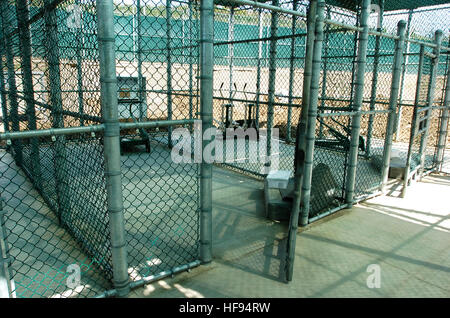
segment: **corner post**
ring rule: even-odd
[[[403,64],[402,62],[402,71],[400,87],[400,92],[398,106],[398,113],[396,117],[395,131],[396,135],[395,140],[400,142],[400,132],[401,128],[402,112],[403,108],[402,106],[404,87],[405,77],[407,73],[407,69],[409,61],[410,43],[411,42],[407,42],[405,46],[405,50],[404,51],[406,55],[405,59]],[[409,38],[412,18],[413,17],[414,9],[410,9],[408,15],[408,19],[406,29],[406,38]]]
[[[276,79],[276,49],[277,43],[276,36],[277,38],[278,20],[278,12],[272,11],[271,14],[270,42],[269,59],[268,97],[267,124],[267,149],[266,154],[269,161],[264,164],[270,168],[266,170],[267,174],[270,169],[272,152],[272,134],[274,111],[274,105],[275,101],[274,97],[275,93]],[[279,6],[279,0],[272,0],[272,6]]]
[[[214,57],[213,46],[214,4],[213,0],[201,0],[200,9],[200,51],[201,75],[200,98],[202,129],[202,137],[206,130],[212,127],[213,105],[213,69]],[[200,193],[201,197],[200,210],[200,259],[202,263],[208,263],[212,261],[212,164],[206,162],[202,155]],[[210,140],[202,140],[202,151],[212,141]]]
[[[12,10],[12,6],[8,5],[8,1],[0,1],[0,6],[2,21],[6,58],[6,64],[8,71],[8,91],[10,108],[10,112],[7,119],[11,121],[11,131],[20,131],[20,125],[18,111],[17,89],[15,69],[14,65],[13,44],[11,37],[13,23],[11,20],[11,16],[13,16]],[[23,156],[23,146],[22,141],[20,139],[12,141],[13,156],[17,165],[22,168]]]
[[[443,107],[440,124],[440,131],[438,140],[437,151],[437,167],[438,171],[442,170],[443,161],[448,131],[448,126],[450,114],[450,66],[447,70],[446,79],[445,95],[444,100]]]
[[[312,163],[314,148],[315,122],[317,115],[317,109],[319,89],[320,73],[320,68],[322,52],[323,32],[323,26],[324,22],[323,17],[325,4],[324,0],[311,1],[308,16],[308,26],[315,26],[314,45],[313,51],[309,50],[311,61],[312,59],[312,73],[310,81],[310,102],[308,106],[302,110],[301,119],[297,129],[297,135],[295,161],[294,198],[290,218],[287,247],[286,266],[286,280],[291,281],[293,276],[293,272],[298,224],[299,220],[300,205],[303,192],[302,186],[303,178],[309,178],[309,183],[311,182],[310,178],[312,167]],[[304,122],[307,115],[308,123]]]
[[[291,30],[292,36],[290,50],[290,59],[289,80],[288,113],[287,117],[286,138],[286,142],[291,142],[291,127],[293,99],[293,94],[295,71],[295,51],[296,37],[294,37],[296,30],[296,22],[298,18],[296,16],[292,16],[292,23]],[[293,10],[296,11],[297,9],[298,0],[293,0]]]
[[[357,64],[355,84],[355,93],[353,99],[353,104],[352,111],[357,113],[351,117],[351,135],[349,155],[348,159],[345,192],[345,202],[350,206],[352,205],[354,196],[356,179],[356,174],[359,148],[360,126],[361,116],[360,112],[363,100],[366,60],[367,56],[368,36],[368,20],[370,12],[370,0],[363,0],[361,11],[360,26],[362,29],[359,33],[357,60]]]
[[[397,29],[397,36],[400,37],[396,41],[393,66],[391,88],[389,106],[389,110],[388,121],[386,130],[382,164],[382,181],[380,189],[383,193],[385,190],[388,178],[393,135],[396,117],[396,111],[398,103],[400,78],[402,69],[402,65],[404,57],[403,52],[405,40],[406,21],[402,20],[398,22]]]
[[[426,111],[426,115],[428,118],[426,122],[426,128],[421,140],[420,149],[420,157],[419,180],[423,176],[427,145],[429,132],[432,118],[433,107],[435,96],[436,78],[437,78],[439,58],[440,57],[441,45],[443,33],[441,30],[436,30],[434,39],[436,46],[433,50],[434,57],[432,61],[432,65],[429,84],[428,88],[427,99],[427,107],[430,108]]]
[[[375,50],[372,75],[372,82],[370,102],[369,108],[370,112],[375,110],[375,106],[377,93],[378,75],[380,52],[381,36],[377,34],[375,41]],[[375,114],[370,114],[369,116],[367,133],[366,152],[366,156],[370,158],[371,152],[371,148],[373,129],[374,120]],[[377,31],[382,33],[382,29],[384,10],[384,0],[380,0],[380,10],[378,13],[378,24]]]
[[[60,59],[57,28],[57,18],[55,10],[46,10],[44,14],[45,34],[47,39],[45,49],[48,68],[49,102],[52,107],[51,114],[53,118],[52,123],[53,128],[64,128],[63,105],[61,93],[60,63]],[[64,221],[65,216],[70,215],[68,202],[69,196],[67,192],[68,188],[68,182],[66,172],[66,160],[65,135],[57,136],[53,148],[55,155],[55,169],[56,189],[58,201],[58,206],[57,215],[60,222]],[[44,5],[49,6],[51,0],[44,0]],[[63,213],[64,210],[68,212]]]
[[[300,210],[300,225],[305,226],[308,224],[310,205],[311,178],[307,177],[312,173],[312,160],[314,153],[314,142],[307,141],[306,136],[306,130],[309,123],[309,114],[311,90],[311,84],[314,66],[314,74],[320,71],[321,56],[315,48],[316,35],[316,23],[319,23],[317,15],[321,16],[318,12],[318,0],[313,0],[310,4],[307,17],[307,32],[304,73],[302,101],[302,108],[297,129],[297,137],[296,144],[297,150],[294,164],[295,166],[295,175],[303,180],[299,180],[301,189]],[[320,29],[317,29],[319,38],[321,35]],[[304,151],[303,158],[301,156],[302,149]],[[321,41],[316,45],[323,45]],[[305,161],[307,157],[311,161]],[[324,6],[321,1],[321,6]],[[323,34],[323,26],[322,31]]]
[[[113,1],[109,0],[96,0],[97,4],[97,20],[99,48],[100,70],[101,96],[102,114],[105,126],[104,139],[105,172],[107,184],[107,208],[109,216],[109,223],[111,240],[113,275],[113,283],[119,297],[123,297],[127,295],[130,289],[128,272],[127,249],[125,234],[121,172],[120,145],[120,130],[118,118],[117,83],[115,53],[115,42],[113,6]]]
[[[171,53],[172,55],[171,42],[171,9],[172,5],[171,0],[166,0],[166,19],[167,37],[166,44],[167,56],[166,60],[167,66],[167,120],[172,120],[173,112],[172,108],[173,104],[172,97],[172,58]],[[172,126],[168,126],[168,145],[170,149],[173,146],[172,141],[172,130],[173,130]]]
[[[34,94],[32,74],[31,45],[30,31],[28,22],[29,16],[27,1],[23,0],[18,0],[16,4],[17,21],[19,36],[21,63],[23,75],[23,88],[26,107],[26,112],[28,123],[28,130],[36,130],[37,128],[36,116],[34,100]],[[31,173],[33,177],[33,184],[40,190],[42,189],[41,178],[41,168],[39,152],[39,138],[31,138],[30,143],[31,141]]]

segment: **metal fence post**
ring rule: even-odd
[[[370,12],[370,0],[363,0],[361,11],[360,26],[363,29],[359,33],[356,76],[355,83],[355,91],[352,110],[358,112],[352,117],[351,124],[351,135],[349,155],[348,159],[345,192],[345,201],[350,206],[353,202],[353,198],[355,189],[356,173],[358,157],[359,146],[360,126],[361,116],[360,112],[363,100],[365,71],[366,63],[368,39],[368,20]]]
[[[311,1],[308,16],[308,27],[315,27],[315,30],[307,30],[309,36],[314,31],[314,47],[312,51],[310,47],[307,51],[309,59],[313,61],[311,66],[312,72],[309,82],[310,86],[310,103],[302,111],[301,117],[303,117],[298,126],[297,131],[297,135],[295,160],[294,199],[292,205],[289,227],[287,246],[286,267],[286,281],[292,281],[296,242],[299,219],[300,205],[303,191],[302,186],[303,178],[309,178],[309,183],[312,167],[312,163],[314,147],[315,123],[317,115],[317,109],[319,89],[321,56],[322,54],[323,30],[323,17],[325,4],[324,0],[317,1]],[[308,122],[304,122],[307,115]],[[312,39],[308,39],[309,44]]]
[[[413,150],[414,140],[417,134],[416,129],[417,123],[417,119],[421,94],[420,89],[423,74],[424,56],[425,49],[424,45],[420,45],[418,68],[416,86],[415,98],[414,102],[413,115],[410,130],[408,150],[404,171],[403,180],[403,185],[401,195],[402,199],[406,196],[406,192],[410,177],[410,172],[412,157]]]
[[[228,82],[229,90],[229,104],[233,105],[233,75],[234,53],[234,44],[232,43],[234,40],[234,7],[233,5],[230,9],[230,13],[228,23],[228,41],[231,43],[228,45],[229,69],[229,84]],[[231,111],[232,115],[233,111]]]
[[[189,119],[193,119],[193,53],[192,24],[193,14],[192,3],[190,0],[188,6],[189,24],[189,28],[188,26],[189,34]],[[192,132],[192,125],[190,125]],[[185,36],[184,34],[183,37]]]
[[[426,122],[426,128],[421,140],[420,149],[420,158],[419,179],[421,179],[423,174],[426,153],[426,149],[428,138],[431,120],[432,120],[432,108],[434,103],[435,95],[436,78],[437,78],[439,58],[440,56],[440,50],[442,39],[443,33],[440,29],[435,32],[435,42],[436,46],[433,50],[433,53],[435,56],[432,61],[432,67],[430,76],[430,80],[428,88],[427,103],[428,110],[426,111],[428,118]]]
[[[292,37],[291,41],[290,52],[290,61],[289,78],[288,113],[287,117],[286,140],[287,142],[291,142],[291,127],[292,113],[293,93],[293,89],[295,73],[295,49],[296,37]],[[296,25],[297,17],[292,16],[292,25],[291,29],[292,31],[292,35],[294,35],[296,31]],[[293,10],[296,11],[297,9],[298,0],[293,0]]]
[[[201,77],[200,100],[202,127],[202,137],[204,132],[212,126],[213,106],[213,71],[214,55],[213,46],[214,4],[213,0],[201,0],[200,9],[200,57]],[[201,165],[201,176],[200,191],[201,195],[200,210],[200,260],[204,263],[212,262],[212,164],[206,162],[203,157]],[[211,140],[203,140],[202,145],[203,150]]]
[[[9,254],[9,247],[7,241],[7,236],[5,222],[4,214],[6,213],[5,206],[4,202],[0,194],[0,298],[15,298],[15,286],[13,278],[13,274],[11,269],[10,264],[12,260]]]
[[[112,255],[113,273],[113,280],[118,296],[126,296],[130,290],[129,283],[127,256],[127,247],[125,235],[121,174],[120,141],[120,131],[118,117],[117,84],[115,58],[115,37],[114,26],[113,1],[107,0],[97,0],[97,20],[99,48],[100,73],[101,93],[101,101],[103,118],[105,125],[104,140],[105,172],[107,183],[107,206],[109,217]]]
[[[1,11],[3,30],[6,55],[6,65],[8,69],[8,90],[10,110],[8,118],[11,122],[11,131],[20,131],[20,126],[18,108],[17,92],[15,68],[14,67],[13,42],[11,38],[12,27],[13,25],[11,18],[13,15],[12,6],[9,5],[7,1],[0,1],[1,5],[0,9]],[[23,147],[21,139],[12,141],[13,154],[16,164],[20,167],[22,166],[23,156]]]
[[[378,72],[380,52],[380,48],[381,36],[377,34],[375,41],[375,47],[372,77],[372,82],[370,102],[369,109],[371,111],[375,110],[376,97],[378,81]],[[370,158],[371,152],[370,154],[371,146],[373,129],[373,125],[375,114],[370,114],[369,116],[367,133],[366,150],[366,156]],[[378,22],[379,24],[377,28],[377,32],[382,32],[383,17],[384,11],[384,0],[380,0],[380,10],[378,13],[379,17],[378,18]]]
[[[28,123],[28,130],[36,130],[37,128],[35,107],[34,100],[34,94],[32,74],[31,51],[31,46],[30,31],[28,23],[29,15],[28,8],[26,0],[18,0],[16,4],[17,20],[19,34],[20,50],[21,62],[23,77],[23,88],[26,105],[26,111]],[[33,177],[33,183],[38,189],[42,189],[41,178],[41,166],[39,152],[39,138],[31,138],[31,173]]]
[[[256,124],[259,129],[259,123],[260,103],[260,97],[261,87],[260,88],[261,81],[261,66],[262,52],[262,48],[263,42],[259,40],[258,45],[258,53],[257,64],[256,85]],[[263,10],[259,9],[258,16],[258,22],[259,38],[262,38],[263,34],[262,12],[262,11]]]
[[[409,60],[410,42],[408,41],[405,46],[405,52],[406,56],[402,65],[402,71],[400,88],[400,92],[398,106],[398,113],[396,117],[396,123],[394,132],[396,133],[396,138],[395,136],[396,141],[400,141],[400,130],[402,114],[402,109],[403,109],[402,105],[404,86],[406,72]],[[406,38],[409,38],[412,18],[413,17],[414,9],[410,9],[408,14],[408,18],[406,30]]]
[[[166,0],[166,18],[167,38],[166,42],[167,58],[167,113],[167,120],[172,120],[172,114],[173,116],[172,109],[172,67],[171,32],[171,0]],[[170,125],[168,128],[168,146],[172,148],[172,128]]]
[[[402,20],[398,22],[397,29],[397,34],[400,38],[396,41],[393,65],[391,88],[389,106],[389,112],[386,130],[382,164],[382,181],[380,189],[383,193],[385,190],[388,178],[393,135],[396,117],[396,111],[398,103],[399,91],[400,78],[404,56],[403,52],[405,39],[406,22]]]
[[[77,78],[78,100],[78,110],[80,117],[80,126],[84,126],[84,117],[83,119],[84,112],[84,108],[83,85],[83,74],[82,67],[83,61],[84,43],[83,20],[83,12],[81,9],[81,5],[80,0],[76,0],[76,5],[80,6],[80,14],[81,14],[79,27],[77,29],[76,51],[77,67]]]
[[[300,204],[301,206],[300,225],[305,226],[308,224],[310,199],[311,179],[306,177],[312,169],[313,148],[314,142],[306,142],[306,131],[304,136],[299,136],[301,127],[307,128],[309,119],[308,112],[310,106],[311,84],[313,68],[313,64],[314,62],[315,72],[317,72],[317,67],[320,67],[321,56],[315,49],[316,25],[318,1],[316,0],[312,0],[310,4],[308,12],[307,25],[307,35],[305,53],[304,75],[302,101],[302,109],[297,130],[297,147],[300,149],[304,149],[306,156],[312,160],[304,162],[304,167],[300,167],[299,158],[296,157],[295,164],[296,169],[295,174],[302,173],[302,180],[299,180],[301,189],[301,195]],[[318,30],[318,36],[322,36],[319,28]],[[321,45],[322,41],[319,41],[317,45]]]
[[[273,11],[271,13],[270,45],[269,56],[268,95],[267,126],[267,149],[266,153],[268,160],[265,164],[266,166],[270,167],[271,163],[272,131],[274,111],[274,107],[275,99],[274,101],[276,78],[276,52],[277,40],[275,39],[277,35],[278,23],[278,13]],[[272,0],[272,5],[277,6],[279,5],[279,0]]]
[[[4,127],[4,131],[7,132],[9,131],[9,123],[7,103],[7,95],[5,87],[5,83],[4,70],[5,68],[7,71],[6,63],[5,65],[3,61],[5,54],[4,49],[6,45],[5,46],[4,36],[3,32],[0,32],[0,95],[2,107],[2,112],[3,116],[2,120]],[[3,31],[3,25],[1,17],[0,18],[0,27]]]
[[[327,92],[326,93],[327,83],[327,77],[328,59],[329,59],[328,55],[329,43],[330,25],[326,23],[325,29],[324,42],[325,48],[324,46],[323,69],[323,78],[322,83],[321,100],[321,104],[319,110],[319,112],[323,112],[324,110]],[[319,126],[319,138],[322,139],[323,137],[323,125],[322,121],[320,121]],[[331,11],[330,7],[327,7],[327,19],[331,19]]]
[[[448,126],[450,114],[450,66],[447,70],[446,79],[445,95],[443,105],[444,108],[442,112],[440,125],[438,142],[437,147],[437,167],[438,171],[442,170],[443,161],[448,131]]]
[[[137,62],[138,84],[139,108],[139,120],[147,116],[147,109],[145,109],[145,115],[144,112],[143,105],[146,105],[146,102],[143,102],[144,94],[143,90],[146,90],[146,87],[144,87],[142,72],[142,30],[141,11],[142,7],[141,6],[141,1],[137,0],[136,7],[136,11],[137,33]]]
[[[61,86],[59,54],[59,49],[57,29],[57,18],[55,10],[45,10],[44,17],[46,38],[45,45],[48,68],[49,92],[49,98],[52,108],[51,113],[53,118],[52,125],[53,128],[64,128],[63,108],[61,92]],[[67,192],[68,188],[68,180],[65,172],[66,168],[66,160],[65,135],[57,136],[54,146],[55,156],[55,168],[56,190],[58,202],[57,214],[60,222],[63,221],[63,211],[66,211],[65,215],[70,215],[68,202],[69,196]],[[48,6],[51,0],[44,0],[44,5]]]

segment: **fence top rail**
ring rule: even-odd
[[[377,110],[361,111],[357,111],[339,112],[319,113],[318,113],[317,117],[322,117],[320,118],[327,117],[333,117],[348,116],[348,117],[356,115],[369,115],[382,114],[386,114],[391,112],[391,110],[387,109],[383,110]]]
[[[62,135],[70,135],[86,133],[93,133],[103,131],[105,130],[105,124],[95,124],[97,125],[80,126],[76,127],[56,128],[23,131],[5,132],[0,134],[0,141],[5,140],[27,139],[32,138],[48,137]],[[119,122],[119,126],[120,130],[147,128],[168,127],[172,126],[194,124],[196,120],[194,119],[185,119],[181,120],[162,120],[139,122]]]

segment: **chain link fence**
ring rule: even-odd
[[[210,119],[222,144],[214,150],[222,155],[220,167],[234,169],[262,180],[270,170],[287,170],[294,178],[302,110],[307,104],[312,143],[305,153],[314,159],[306,164],[311,178],[303,178],[302,208],[311,222],[360,200],[379,193],[385,184],[391,158],[396,157],[408,164],[404,183],[415,169],[421,168],[426,172],[438,170],[448,107],[445,100],[449,70],[448,47],[448,21],[442,19],[449,7],[393,12],[388,4],[369,16],[366,10],[367,1],[325,1],[289,1],[251,2],[243,0],[214,1],[140,0],[87,1],[79,0],[1,1],[0,74],[3,130],[0,147],[0,178],[2,206],[0,212],[0,245],[9,295],[17,297],[83,297],[116,295],[129,286],[134,287],[199,264],[199,259],[208,260],[208,227],[212,202],[206,191],[211,190],[211,168],[188,151],[180,162],[173,160],[173,150],[195,149],[196,120],[202,120],[204,132]],[[201,30],[202,4],[214,11],[213,39],[205,39]],[[213,62],[204,64],[200,52],[202,46],[211,45]],[[443,28],[442,54],[438,55],[434,30]],[[308,25],[313,19],[316,39],[308,45]],[[397,28],[399,19],[405,19],[405,43]],[[307,20],[313,3],[323,10]],[[214,74],[210,84],[202,72],[210,67]],[[305,89],[304,82],[311,76],[318,81]],[[213,102],[211,112],[205,107],[210,96]],[[443,167],[450,157],[444,149]],[[308,101],[314,89],[318,100]],[[244,135],[249,128],[254,128],[255,135]],[[111,9],[105,19],[101,12],[106,8]],[[117,119],[111,109],[117,102]],[[115,53],[113,58],[106,52],[112,47]],[[114,149],[112,138],[120,148]]]
[[[2,140],[1,161],[3,235],[10,283],[9,294],[18,297],[52,297],[95,296],[113,288],[113,265],[110,222],[107,197],[108,177],[105,161],[105,133],[101,126],[105,121],[101,108],[102,101],[99,38],[97,26],[98,12],[96,3],[76,0],[60,1],[19,1],[2,3],[2,50],[1,54],[3,123],[5,132],[30,132],[29,136]],[[194,118],[198,118],[199,91],[199,3],[172,1],[157,3],[145,1],[114,1],[114,38],[117,87],[118,120],[122,125],[120,131],[121,168],[124,215],[125,239],[128,249],[128,274],[131,281],[139,283],[186,265],[195,265],[199,258],[199,229],[200,175],[199,164],[179,164],[171,160],[171,148],[178,142],[172,139],[173,130],[180,127],[192,128]],[[67,133],[55,135],[50,129],[64,128]],[[155,122],[151,129],[136,125]],[[42,137],[32,137],[37,130],[45,132]],[[77,134],[76,128],[93,127]]]

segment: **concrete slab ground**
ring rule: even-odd
[[[374,198],[318,221],[299,231],[298,236],[293,281],[288,284],[284,282],[284,265],[286,224],[275,223],[264,218],[262,183],[215,167],[214,190],[214,210],[213,221],[214,243],[214,260],[211,264],[198,267],[188,272],[150,284],[131,293],[130,297],[450,297],[450,207],[448,199],[450,195],[450,175],[432,175],[408,188],[407,196],[403,199],[399,197],[400,187],[393,187],[387,195]],[[366,271],[372,263],[380,267],[380,288],[369,288],[367,283],[374,271]]]

